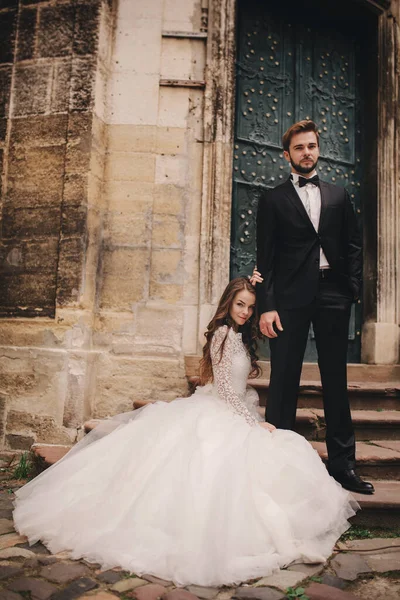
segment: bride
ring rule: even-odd
[[[277,430],[268,423],[260,422],[256,409],[258,399],[255,390],[246,386],[248,375],[258,375],[255,350],[256,340],[255,289],[245,277],[231,280],[223,294],[216,312],[208,327],[201,365],[201,386],[190,398],[179,398],[169,403],[157,402],[140,409],[107,420],[79,443],[60,461],[18,491],[14,516],[17,530],[28,537],[31,545],[41,539],[53,554],[67,549],[73,559],[84,558],[105,568],[120,567],[136,574],[152,574],[181,586],[192,584],[207,586],[234,584],[268,575],[274,570],[296,562],[322,562],[329,556],[337,539],[349,526],[347,519],[355,514],[358,505],[327,472],[318,455],[304,438],[291,431]]]

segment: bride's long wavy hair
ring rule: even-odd
[[[209,324],[205,333],[206,342],[203,348],[203,354],[200,364],[200,384],[204,385],[209,382],[213,382],[213,374],[211,356],[211,345],[212,339],[216,330],[223,325],[228,325],[227,333],[220,347],[220,360],[222,356],[226,339],[230,328],[234,327],[234,323],[230,315],[230,309],[237,293],[243,290],[246,290],[255,295],[255,288],[246,277],[239,277],[230,281],[222,295],[216,312]],[[251,361],[251,368],[250,377],[254,378],[259,376],[261,370],[257,363],[258,357],[256,353],[257,346],[258,330],[257,326],[258,320],[257,312],[255,307],[252,315],[244,325],[237,328],[242,334],[242,340],[249,353]]]

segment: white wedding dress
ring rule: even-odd
[[[180,585],[195,584],[210,586],[237,583],[264,576],[295,561],[320,563],[330,555],[335,541],[349,526],[347,521],[359,506],[328,474],[318,455],[302,436],[286,430],[267,431],[260,426],[255,406],[258,394],[246,384],[251,362],[239,334],[229,329],[220,363],[219,348],[228,331],[225,325],[215,333],[211,349],[215,383],[200,388],[189,398],[181,398],[169,403],[157,402],[138,410],[109,419],[81,441],[61,461],[18,490],[14,518],[17,530],[28,537],[31,544],[41,540],[54,553],[69,549],[72,558],[84,558],[108,568],[118,566],[137,574],[152,574]]]

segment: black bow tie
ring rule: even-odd
[[[304,186],[309,183],[310,183],[318,187],[320,186],[320,182],[319,177],[320,176],[316,175],[311,178],[307,178],[300,176],[299,175],[298,182],[300,188]]]

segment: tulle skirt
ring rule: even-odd
[[[14,518],[17,530],[28,537],[30,544],[40,540],[54,553],[69,550],[72,558],[83,558],[109,568],[118,566],[137,574],[152,574],[180,585],[196,584],[206,586],[233,584],[264,576],[293,562],[322,562],[329,556],[337,539],[349,526],[347,519],[355,514],[358,504],[328,474],[318,455],[304,438],[290,431],[278,430],[271,433],[256,425],[252,427],[240,416],[235,414],[214,392],[212,386],[205,386],[189,398],[179,399],[169,403],[157,402],[139,410],[110,419],[83,439],[66,457],[18,491]]]

